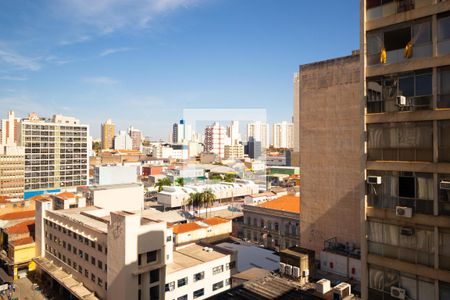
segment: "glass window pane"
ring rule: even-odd
[[[450,38],[450,16],[447,17],[438,19],[438,40],[441,41],[445,40]]]

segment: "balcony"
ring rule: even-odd
[[[367,0],[366,3],[367,10],[366,13],[366,17],[367,21],[371,21],[396,14],[404,12],[418,8],[433,4],[433,0]]]

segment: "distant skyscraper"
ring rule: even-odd
[[[122,130],[120,130],[118,135],[114,138],[114,149],[117,150],[132,150],[133,143],[132,139],[128,133],[126,131]]]
[[[221,158],[224,158],[224,150],[225,142],[227,137],[226,135],[226,131],[224,127],[219,125],[219,123],[215,122],[214,124],[209,126],[205,128],[205,150],[216,154]]]
[[[231,146],[239,143],[240,141],[241,143],[241,136],[239,128],[239,121],[232,121],[230,125],[227,128],[227,134],[229,138]]]
[[[294,146],[294,125],[295,124],[284,121],[280,123],[274,123],[272,126],[272,140],[273,140],[272,144],[274,148],[293,148]]]
[[[257,122],[249,123],[247,126],[247,136],[248,138],[253,137],[255,141],[259,141],[261,144],[262,149],[268,148],[269,138],[267,126],[268,128],[267,123],[256,121]]]
[[[101,125],[101,135],[102,149],[111,149],[113,148],[115,133],[115,125],[110,118],[106,122]]]
[[[177,123],[173,123],[172,138],[172,142],[176,144],[178,144],[187,143],[192,140],[192,129],[190,124],[185,124],[185,122],[182,118],[177,125]]]
[[[14,112],[15,111],[11,111],[9,112],[8,113],[8,118],[1,121],[1,138],[0,143],[5,145],[7,144],[11,145],[15,143],[17,143],[18,139],[19,132],[18,127],[19,127],[20,119],[15,117]]]
[[[35,114],[30,114],[28,118],[22,120],[19,127],[20,131],[19,143],[25,147],[25,193],[24,197],[26,198],[49,191],[76,187],[88,184],[88,168],[89,162],[87,141],[89,133],[88,125],[81,124],[77,118],[54,115],[51,120],[40,118]]]
[[[246,146],[245,147],[245,154],[248,154],[249,157],[253,159],[258,159],[261,155],[262,154],[261,147],[261,142],[259,141],[255,141],[253,137],[250,137]]]
[[[130,127],[128,132],[132,140],[132,150],[136,150],[140,151],[142,147],[143,137],[142,132],[139,130],[131,126]]]

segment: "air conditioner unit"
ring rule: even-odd
[[[408,207],[396,206],[396,215],[398,216],[410,218],[412,217],[412,208]]]
[[[286,265],[285,268],[285,274],[291,276],[292,274],[292,266],[290,265]]]
[[[382,183],[382,177],[380,176],[368,176],[367,179],[367,183],[373,185],[378,185]]]
[[[390,292],[391,297],[393,297],[399,299],[405,299],[406,297],[405,289],[400,288],[398,287],[392,286]]]
[[[415,232],[414,228],[406,227],[402,227],[400,233],[402,235],[406,236],[410,236],[414,235]]]
[[[298,267],[293,267],[293,277],[298,278],[300,277],[301,271],[300,273],[300,268]]]
[[[346,297],[351,295],[351,285],[347,283],[343,282],[334,287],[333,290],[333,300],[341,300],[346,298]]]
[[[309,269],[307,269],[302,272],[302,276],[305,277],[309,276]]]
[[[443,180],[441,181],[439,186],[441,190],[450,190],[450,181],[447,181]]]
[[[280,274],[286,273],[285,272],[285,268],[286,264],[281,262],[280,262],[279,266],[279,270]]]
[[[406,106],[407,106],[407,98],[404,96],[401,95],[396,97],[396,104],[401,107]]]

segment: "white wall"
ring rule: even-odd
[[[107,209],[112,211],[125,210],[142,210],[144,206],[144,190],[142,185],[135,184],[137,185],[133,185],[118,187],[114,187],[102,189],[93,189],[93,202],[94,206],[96,206]]]
[[[94,172],[94,183],[101,185],[107,185],[129,183],[133,183],[137,182],[137,166],[120,166],[113,165],[115,166],[101,166],[95,167]]]

